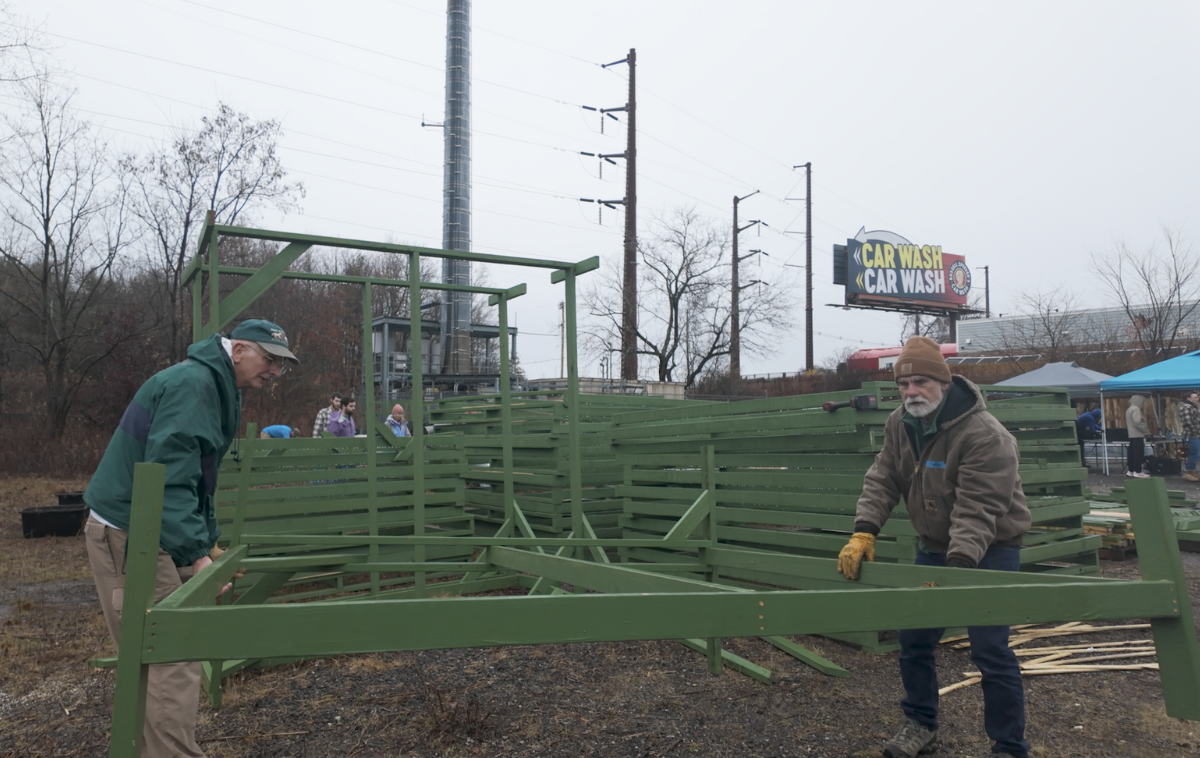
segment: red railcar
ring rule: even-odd
[[[901,346],[886,348],[878,348],[859,350],[850,355],[846,362],[847,369],[871,371],[890,368],[894,363],[896,357],[901,353]],[[957,356],[957,344],[942,344],[940,346],[943,357],[948,358]]]

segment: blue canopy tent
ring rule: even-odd
[[[1200,387],[1200,351],[1195,351],[1100,382],[1101,392],[1120,394],[1142,390],[1150,391],[1190,389]]]
[[[1120,376],[1105,380],[1100,383],[1101,406],[1102,410],[1104,394],[1129,394],[1141,391],[1156,393],[1166,390],[1180,390],[1200,388],[1200,351],[1195,351],[1124,374]],[[1105,470],[1107,474],[1107,456],[1105,456]]]

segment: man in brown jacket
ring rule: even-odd
[[[866,475],[863,494],[857,503],[855,533],[839,556],[838,572],[857,580],[862,559],[873,560],[875,537],[903,496],[912,526],[922,540],[916,564],[1019,571],[1019,545],[1031,521],[1019,479],[1017,441],[986,409],[986,402],[976,385],[960,376],[952,376],[936,342],[920,336],[909,339],[893,367],[903,404],[886,420],[884,446]],[[1030,745],[1024,739],[1024,695],[1018,663],[1008,644],[1008,626],[970,627],[971,655],[982,674],[985,728],[996,755],[1027,758]],[[906,720],[899,733],[883,746],[886,758],[908,758],[935,750],[938,726],[938,688],[934,654],[944,629],[901,630],[900,670],[906,694],[901,704]]]

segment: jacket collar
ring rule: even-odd
[[[986,409],[986,402],[979,388],[964,377],[953,375],[952,380],[929,427],[925,428],[919,419],[904,410],[901,417],[914,450],[919,456],[928,441],[942,431],[951,428],[967,416]]]

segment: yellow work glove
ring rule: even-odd
[[[214,562],[227,551],[214,544],[210,552],[210,557]],[[245,568],[239,568],[232,577],[235,579],[242,579],[245,575]]]
[[[875,554],[875,536],[865,532],[855,532],[847,544],[843,547],[838,556],[838,572],[849,579],[855,580],[859,579],[860,565],[863,557],[873,562]]]

